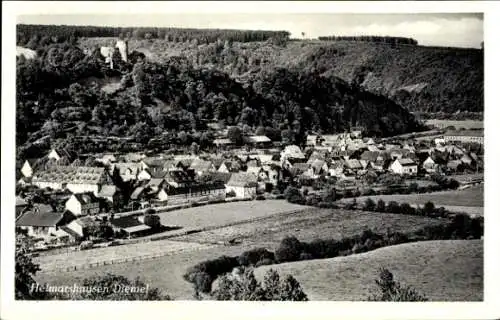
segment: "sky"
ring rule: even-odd
[[[306,38],[315,38],[319,36],[336,35],[365,35],[398,36],[414,38],[422,45],[437,46],[470,47],[479,48],[483,39],[483,13],[448,13],[388,14],[320,14],[309,13],[305,14],[289,13],[280,14],[272,13],[268,14],[244,13],[215,14],[184,13],[180,14],[136,14],[132,15],[116,14],[75,14],[45,15],[23,15],[17,17],[17,23],[28,24],[89,25],[131,27],[174,27],[197,28],[241,29],[264,30],[289,30],[294,38],[301,38],[304,31]]]

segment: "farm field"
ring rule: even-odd
[[[440,128],[445,128],[449,126],[454,126],[457,130],[461,128],[470,129],[484,128],[484,122],[479,120],[439,120],[433,119],[431,120],[427,120],[426,119],[425,124],[433,126],[436,126]]]
[[[220,226],[247,220],[264,218],[276,214],[306,209],[309,207],[290,203],[285,200],[263,200],[261,201],[250,201],[232,202],[217,204],[212,204],[203,206],[158,213],[162,224],[169,227],[180,226],[185,230],[200,229],[208,227]]]
[[[192,299],[193,292],[190,284],[181,277],[189,267],[204,260],[217,258],[222,255],[238,255],[248,249],[262,246],[274,250],[283,237],[287,235],[296,235],[300,240],[308,241],[318,238],[338,238],[359,233],[367,228],[384,233],[388,227],[395,231],[402,231],[411,230],[426,225],[440,223],[440,220],[429,218],[365,212],[314,208],[306,211],[291,214],[275,215],[265,219],[234,226],[163,240],[144,243],[126,250],[130,252],[136,251],[136,255],[143,255],[149,251],[148,246],[152,246],[160,249],[169,246],[178,248],[161,257],[139,261],[131,261],[118,264],[104,265],[73,271],[54,272],[41,265],[42,271],[36,276],[39,282],[59,285],[77,283],[88,277],[109,272],[119,274],[131,278],[138,276],[142,277],[146,283],[164,290],[175,299]],[[106,249],[115,250],[128,247],[133,245],[114,247],[78,252],[85,254],[86,258],[69,255],[60,255],[54,260],[45,260],[45,266],[58,266],[75,263],[75,260],[84,262],[105,255],[97,252]],[[216,245],[212,242],[224,241],[235,237],[242,241],[240,245],[230,246]],[[117,254],[110,251],[109,255]]]
[[[310,300],[329,300],[358,301],[366,300],[370,293],[375,287],[375,281],[378,277],[378,268],[385,267],[392,272],[396,280],[413,287],[418,291],[426,295],[430,301],[483,301],[483,240],[452,240],[450,241],[431,241],[412,243],[382,248],[369,252],[350,256],[327,259],[302,261],[261,267],[257,268],[255,274],[258,279],[262,279],[264,272],[270,268],[277,270],[281,275],[291,274],[297,279],[308,296]]]
[[[303,241],[311,241],[315,239],[336,238],[338,239],[360,233],[364,230],[369,228],[376,232],[384,233],[389,228],[394,231],[412,231],[427,225],[441,224],[441,220],[415,216],[404,216],[397,214],[367,212],[363,211],[349,211],[338,209],[313,209],[285,216],[275,216],[257,222],[228,227],[174,238],[185,242],[216,243],[235,238],[245,245],[260,246],[274,250],[285,236],[292,235]]]
[[[482,214],[484,206],[484,185],[480,185],[461,190],[443,191],[430,193],[401,195],[402,194],[388,195],[362,196],[355,199],[360,203],[370,198],[377,202],[380,199],[384,200],[386,203],[390,201],[403,202],[415,205],[422,205],[429,201],[433,202],[438,207],[442,206],[450,210],[460,207],[468,213]],[[350,202],[352,199],[347,198],[340,200],[342,202]]]

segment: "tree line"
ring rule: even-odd
[[[182,42],[213,43],[218,41],[243,42],[248,42],[263,41],[275,39],[288,39],[291,33],[287,31],[247,30],[213,29],[171,28],[135,27],[136,28],[124,27],[79,26],[53,25],[31,25],[19,24],[17,27],[17,44],[32,49],[51,43],[73,42],[82,37],[117,37],[123,39],[158,39],[176,42]]]
[[[403,37],[381,36],[366,35],[360,36],[338,36],[332,35],[334,36],[322,36],[318,37],[319,40],[324,41],[352,41],[369,42],[373,42],[391,44],[395,44],[418,45],[418,41],[412,38]]]

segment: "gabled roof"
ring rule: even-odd
[[[191,163],[190,168],[196,170],[194,171],[200,172],[209,171],[212,167],[213,165],[211,161],[207,161],[202,159],[196,159]]]
[[[229,186],[252,187],[256,186],[258,178],[255,174],[251,173],[244,172],[240,172],[238,173],[233,173],[227,184]]]
[[[345,163],[346,167],[350,169],[360,169],[362,168],[362,164],[356,159],[349,159],[345,161]]]
[[[403,166],[413,166],[418,165],[411,159],[407,158],[404,158],[400,159],[394,160],[397,161]]]
[[[252,167],[248,167],[246,172],[250,173],[259,174],[259,173],[262,169],[262,167],[256,166],[250,166]]]
[[[366,151],[362,153],[360,157],[361,160],[371,161],[373,162],[377,160],[377,159],[381,154],[380,152],[372,151]]]
[[[264,135],[257,135],[255,136],[245,136],[244,138],[244,142],[247,143],[264,143],[271,142],[271,139]]]
[[[75,222],[76,223],[81,226],[83,227],[87,227],[96,224],[96,220],[95,222],[90,216],[84,216],[76,219]]]
[[[50,206],[42,205],[37,205],[31,210],[27,211],[19,217],[16,221],[16,226],[23,226],[46,227],[53,227],[58,225],[62,223],[65,215],[71,215],[68,213],[58,212],[54,212]],[[39,211],[36,211],[38,207]]]
[[[72,183],[75,184],[94,184],[99,182],[104,177],[105,173],[105,169],[100,167],[87,167],[55,166],[47,169],[43,171],[37,172],[33,177],[33,182],[41,181],[42,182]]]
[[[221,172],[208,172],[203,175],[203,176],[210,177],[211,180],[214,181],[220,181],[225,184],[229,181],[232,175],[231,173]]]
[[[305,157],[301,150],[298,146],[294,145],[287,145],[283,151],[283,155],[287,157],[294,158],[302,159],[305,158]]]

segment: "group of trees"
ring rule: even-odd
[[[391,44],[395,44],[418,45],[417,40],[410,38],[403,37],[381,36],[376,36],[364,35],[362,36],[322,36],[318,37],[319,40],[326,41],[352,41],[373,42]]]
[[[219,41],[244,42],[265,41],[271,39],[288,39],[291,34],[287,31],[247,30],[203,29],[181,28],[161,28],[139,27],[134,28],[126,27],[77,26],[35,25],[29,25],[19,24],[17,27],[17,45],[24,46],[35,50],[39,45],[43,45],[51,43],[59,43],[68,41],[74,43],[79,37],[115,37],[131,39],[158,39],[176,42],[184,42],[211,43]]]

